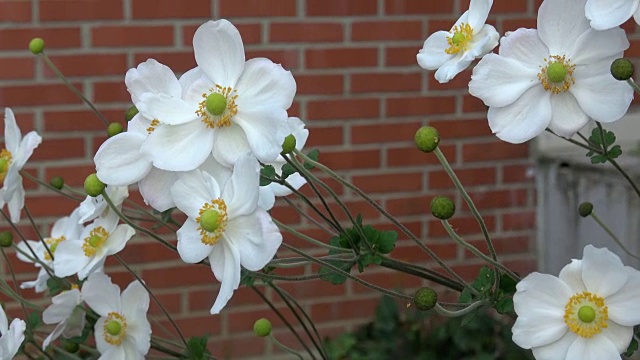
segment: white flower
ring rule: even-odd
[[[640,7],[639,9],[640,0],[587,0],[585,11],[586,17],[591,21],[590,26],[597,30],[606,30],[621,25],[633,16],[637,24],[640,24]]]
[[[538,29],[520,29],[501,39],[499,54],[487,54],[474,69],[469,88],[471,94],[483,100],[489,106],[488,117],[490,128],[500,139],[512,143],[522,143],[540,134],[547,127],[560,136],[571,137],[592,119],[604,123],[616,121],[626,113],[633,96],[633,89],[625,83],[615,80],[610,73],[610,64],[630,46],[623,30],[619,28],[601,31],[591,29],[582,9],[586,0],[545,0],[540,7],[538,15]]]
[[[102,273],[93,273],[82,287],[82,296],[87,305],[100,316],[95,325],[94,332],[97,348],[101,355],[101,359],[136,360],[142,360],[150,349],[151,327],[146,315],[149,305],[149,294],[139,281],[132,282],[121,294],[119,286],[113,284],[108,276]]]
[[[183,95],[182,99],[162,93],[143,93],[137,106],[140,112],[146,117],[169,125],[157,127],[142,145],[141,152],[149,157],[156,168],[173,171],[187,171],[195,169],[203,163],[211,153],[225,166],[231,166],[245,153],[250,152],[262,162],[274,161],[280,152],[282,143],[287,133],[286,129],[287,109],[291,106],[296,87],[293,75],[278,65],[265,58],[257,58],[246,61],[242,40],[238,31],[231,23],[225,20],[206,22],[196,30],[193,41],[195,58],[198,67],[193,76],[201,75]]]
[[[11,360],[16,354],[25,338],[24,334],[26,327],[26,323],[21,319],[14,319],[9,326],[8,320],[3,308],[0,305],[0,360]]]
[[[273,182],[265,186],[260,186],[259,206],[266,210],[270,210],[275,205],[275,197],[286,196],[292,193],[292,190],[285,186]],[[289,127],[289,132],[293,135],[296,140],[296,149],[301,151],[307,140],[309,132],[305,127],[304,123],[298,118],[294,117],[287,118],[287,123]],[[293,188],[297,190],[305,184],[306,180],[297,172],[296,173],[289,175],[286,180]],[[272,165],[278,175],[282,175],[282,166],[287,162],[280,154],[275,161],[267,163],[266,165]]]
[[[100,216],[105,217],[111,212],[108,204],[104,199],[102,195],[99,195],[95,197],[87,196],[83,202],[79,206],[79,216],[78,223],[84,223],[95,219]],[[106,192],[116,208],[120,208],[125,199],[129,196],[128,189],[126,186],[106,186]]]
[[[51,334],[44,340],[42,348],[45,349],[61,335],[66,338],[69,338],[81,335],[85,325],[85,311],[78,306],[82,303],[82,298],[80,290],[76,288],[72,288],[57,295],[51,299],[52,303],[48,308],[43,311],[42,315],[42,319],[45,324],[57,324]]]
[[[437,70],[434,77],[441,83],[446,83],[470,65],[473,60],[486,54],[497,46],[499,35],[493,26],[485,23],[494,0],[471,0],[469,8],[456,22],[450,31],[438,31],[427,38],[422,48],[417,55],[418,64],[423,68],[429,70]]]
[[[24,206],[24,200],[25,194],[22,182],[22,178],[19,172],[25,164],[32,154],[34,149],[41,143],[42,139],[35,131],[31,131],[23,138],[20,130],[17,125],[14,114],[10,108],[5,108],[5,127],[4,136],[5,148],[0,151],[0,184],[2,184],[0,191],[0,210],[6,203],[10,214],[11,222],[16,223],[20,221],[21,210]]]
[[[29,240],[18,243],[17,247],[25,253],[18,252],[17,257],[22,261],[32,263],[40,269],[36,280],[21,283],[21,288],[25,289],[34,287],[36,292],[42,292],[47,289],[47,282],[50,276],[46,269],[42,266],[41,262],[48,267],[52,269],[53,261],[51,255],[54,255],[58,245],[62,242],[68,239],[79,239],[83,226],[79,223],[80,211],[77,207],[69,216],[58,219],[54,224],[50,232],[50,236],[44,239],[49,250],[45,246],[42,241],[37,241]],[[35,254],[41,263],[34,262],[32,250]]]
[[[128,225],[124,224],[117,225],[119,218],[112,212],[105,217],[100,217],[90,224],[85,227],[78,239],[69,239],[60,243],[57,247],[54,257],[54,269],[56,277],[64,277],[77,274],[80,279],[84,279],[91,274],[98,271],[102,271],[106,257],[117,253],[125,247],[126,243],[134,234],[134,229]]]
[[[620,359],[619,354],[626,350],[632,338],[634,325],[640,324],[640,272],[623,264],[617,256],[606,249],[598,249],[590,245],[585,247],[582,260],[574,260],[562,269],[558,278],[547,274],[532,273],[518,283],[516,292],[513,299],[518,318],[513,327],[513,341],[521,347],[532,350],[536,360],[589,360]]]
[[[197,263],[208,257],[213,273],[221,283],[220,291],[210,312],[219,313],[239,286],[241,273],[241,266],[251,271],[259,271],[273,258],[282,241],[282,236],[268,213],[258,205],[259,169],[258,161],[250,156],[244,156],[236,163],[232,175],[221,187],[210,174],[197,170],[183,174],[171,189],[177,207],[189,217],[177,232],[178,244],[178,251],[183,261],[190,263]]]

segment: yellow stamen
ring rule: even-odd
[[[157,119],[153,119],[150,123],[148,128],[145,130],[149,133],[147,134],[151,134],[160,123],[159,122]]]
[[[99,226],[90,231],[89,237],[85,237],[82,247],[86,256],[89,257],[94,255],[97,251],[105,242],[109,235],[109,233],[101,226]]]
[[[216,84],[215,87],[210,89],[209,93],[202,94],[203,101],[199,103],[199,109],[195,112],[198,116],[202,117],[201,121],[206,124],[210,128],[217,128],[231,126],[231,120],[237,113],[237,106],[235,101],[238,96],[235,89],[228,87],[223,87],[220,85]],[[222,95],[226,100],[226,108],[218,114],[213,114],[207,110],[207,100],[214,93]],[[215,112],[220,112],[217,108]]]
[[[103,336],[106,342],[112,345],[121,345],[124,339],[126,334],[127,326],[126,318],[122,315],[118,313],[114,312],[110,312],[104,322],[103,331]]]
[[[48,252],[45,248],[44,255],[44,259],[48,261],[52,261],[50,254],[54,254],[57,247],[59,243],[66,240],[66,236],[60,236],[62,237],[54,238],[46,238],[45,241],[49,249],[49,251]]]
[[[211,203],[205,203],[199,211],[199,216],[194,220],[199,224],[198,229],[200,233],[202,243],[208,245],[213,245],[217,244],[224,231],[228,219],[226,202],[219,198],[217,199],[211,200]],[[204,229],[200,223],[202,215],[208,210],[214,209],[217,213],[217,226],[214,232],[210,232]]]
[[[553,55],[548,58],[543,60],[548,64],[545,67],[541,67],[541,71],[538,74],[538,78],[545,90],[550,91],[554,94],[562,93],[568,91],[571,86],[575,81],[573,75],[576,65],[572,64],[565,56]]]
[[[448,54],[456,54],[461,51],[466,51],[469,43],[473,38],[473,28],[469,24],[465,23],[461,23],[453,27],[450,31],[451,36],[446,39],[450,47],[444,50]]]
[[[0,185],[2,185],[12,162],[12,153],[5,149],[0,150]]]
[[[586,338],[590,338],[602,332],[603,329],[608,327],[608,308],[605,303],[603,298],[587,291],[576,294],[571,297],[565,307],[564,320],[571,331],[580,336]]]

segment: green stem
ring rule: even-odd
[[[37,235],[40,242],[42,243],[50,257],[51,257],[52,262],[54,260],[54,256],[44,238],[38,228],[26,204],[25,205],[23,209],[24,209],[27,216],[33,228]]]
[[[380,266],[398,271],[425,279],[439,284],[456,291],[461,292],[465,289],[463,285],[440,274],[434,271],[401,261],[384,256],[380,265]]]
[[[296,356],[296,357],[301,360],[305,359],[297,352],[295,350],[288,347],[278,341],[273,335],[274,334],[270,334],[269,336],[273,343],[275,345],[279,348],[291,354]]]
[[[601,143],[601,147],[603,151],[603,155],[608,158],[608,149],[605,140],[605,135],[604,130],[601,124],[602,123],[595,121],[597,122],[595,122],[599,130],[600,134]]]
[[[329,250],[336,251],[344,253],[353,253],[352,249],[346,249],[338,247],[333,246],[312,238],[306,235],[299,232],[291,227],[284,224],[273,218],[274,223],[280,228],[290,233],[300,239]]]
[[[601,228],[611,237],[622,250],[630,256],[636,259],[640,260],[639,256],[633,254],[619,239],[605,223],[598,217],[594,211],[592,211],[590,215]]]
[[[607,159],[614,167],[625,179],[630,185],[638,196],[639,198],[640,196],[640,189],[631,178],[624,169],[622,169],[616,161],[608,156],[607,155]]]
[[[438,314],[449,317],[459,317],[465,315],[482,306],[488,303],[485,301],[477,301],[473,303],[462,309],[454,311],[451,311],[443,308],[440,304],[436,303],[434,309]]]
[[[633,79],[634,78],[629,78],[628,80],[627,78],[627,83],[633,88],[636,93],[640,94],[640,88],[635,82]]]
[[[15,272],[13,267],[10,261],[3,248],[0,247],[0,249],[10,271],[10,274],[15,287],[15,293],[21,298],[23,298],[18,282],[15,276]],[[28,314],[25,305],[21,300],[20,303],[24,316],[25,322],[28,318]]]

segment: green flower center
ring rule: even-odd
[[[97,235],[93,235],[89,238],[88,242],[90,246],[94,247],[98,247],[102,241],[102,237],[101,237]]]
[[[226,109],[227,105],[227,100],[225,96],[219,93],[212,93],[208,95],[205,101],[206,110],[212,115],[217,116],[222,115]]]
[[[463,44],[466,40],[466,35],[461,32],[457,32],[452,36],[452,40],[453,44],[458,45],[459,45]]]
[[[114,312],[110,312],[107,316],[104,323],[103,328],[103,337],[106,342],[112,345],[117,346],[121,345],[126,335],[127,331],[127,325],[126,318],[122,315],[118,313]]]
[[[204,211],[200,217],[200,225],[205,231],[210,232],[215,232],[219,228],[220,224],[220,218],[221,218],[220,214],[217,210],[213,209],[209,209]]]
[[[8,165],[8,160],[4,158],[0,158],[0,173],[4,173],[7,169]]]
[[[554,62],[548,65],[547,72],[547,76],[549,80],[554,83],[559,83],[564,81],[568,74],[568,71],[565,65],[561,62]]]
[[[199,211],[199,216],[194,220],[199,224],[198,229],[200,233],[202,243],[208,245],[214,245],[217,243],[224,232],[228,218],[226,203],[221,198],[211,200],[211,202],[203,204],[203,205]]]
[[[581,307],[580,307],[578,311],[578,318],[582,321],[586,323],[590,323],[594,321],[596,317],[596,312],[593,307],[586,305]]]
[[[110,320],[105,326],[106,331],[111,335],[114,336],[119,335],[122,329],[122,326],[119,321],[115,320]]]

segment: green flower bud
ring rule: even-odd
[[[50,185],[55,188],[59,190],[61,190],[62,189],[64,185],[64,181],[63,177],[59,176],[54,176],[50,181]]]
[[[437,299],[438,297],[436,291],[431,288],[424,287],[419,289],[418,289],[414,295],[413,302],[416,308],[422,311],[427,311],[432,309],[437,303]]]
[[[62,343],[63,347],[64,350],[69,353],[76,353],[79,349],[79,345],[78,343],[67,339],[63,339]]]
[[[272,329],[272,325],[270,321],[269,320],[265,318],[261,318],[256,321],[253,328],[255,334],[260,337],[265,337],[269,335],[270,335]]]
[[[578,212],[581,217],[587,217],[592,214],[593,208],[593,204],[589,202],[584,202],[579,205]]]
[[[625,81],[629,79],[633,76],[634,72],[634,67],[633,63],[629,60],[625,58],[620,58],[613,61],[610,68],[611,73],[614,78],[621,81]]]
[[[92,197],[96,197],[102,193],[106,186],[103,182],[100,181],[95,173],[91,173],[85,180],[84,185],[85,191],[88,195]]]
[[[116,135],[122,132],[123,130],[123,126],[118,122],[113,122],[108,125],[107,132],[108,136],[111,137]]]
[[[453,216],[455,212],[455,205],[453,201],[449,198],[444,196],[437,196],[432,199],[430,205],[433,216],[441,220],[447,220]]]
[[[35,55],[42,53],[45,47],[45,43],[43,39],[41,38],[34,38],[30,41],[29,46],[29,50]]]
[[[284,141],[282,145],[282,154],[288,154],[295,150],[296,142],[296,138],[292,135],[294,134],[289,134],[284,140]]]
[[[13,235],[11,232],[7,231],[3,231],[1,232],[0,233],[0,247],[10,247],[12,244],[13,239]]]
[[[440,141],[439,133],[434,127],[426,126],[422,126],[415,134],[415,143],[419,150],[428,153],[434,151],[437,147]]]
[[[126,110],[125,115],[125,119],[127,122],[134,118],[138,113],[139,112],[136,106],[132,106]]]

